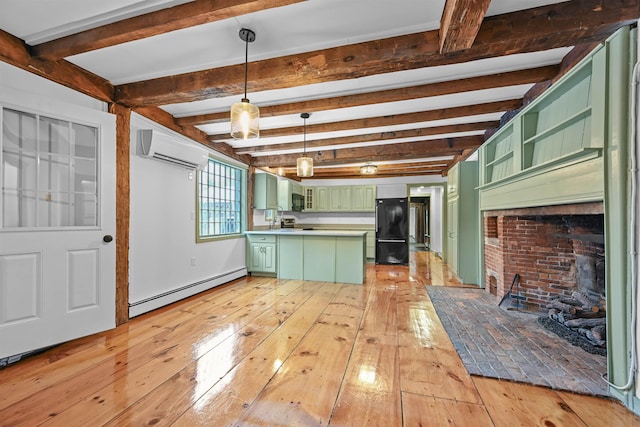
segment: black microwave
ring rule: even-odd
[[[291,202],[292,211],[302,211],[304,207],[304,196],[300,194],[292,194],[292,204]]]

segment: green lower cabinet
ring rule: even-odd
[[[304,236],[279,236],[278,251],[278,278],[283,279],[288,279],[303,280],[303,250]]]
[[[367,231],[366,238],[366,247],[365,251],[366,255],[366,258],[371,259],[375,259],[375,230],[371,230],[373,231]]]
[[[275,274],[277,270],[276,269],[276,251],[276,236],[249,236],[247,240],[248,257],[247,270],[252,273],[264,273]]]
[[[363,259],[363,255],[366,250],[366,242],[360,237],[344,237],[336,240],[335,259],[335,282],[362,284],[364,280],[365,270],[365,264]]]
[[[335,252],[336,244],[336,238],[331,236],[304,236],[304,248],[303,246],[304,256],[303,264],[304,272],[304,280],[319,281],[326,281],[335,282],[336,260]]]

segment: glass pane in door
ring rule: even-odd
[[[98,225],[98,157],[98,128],[9,109],[2,109],[2,123],[2,184],[2,222],[2,227],[65,227]]]

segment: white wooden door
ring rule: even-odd
[[[0,92],[0,121],[2,125],[0,136],[0,310],[0,358],[17,355],[115,327],[115,120],[108,113],[80,108],[40,109],[41,101],[27,102],[10,106]]]

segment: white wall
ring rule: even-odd
[[[233,278],[246,275],[245,250],[245,237],[200,243],[196,243],[196,187],[195,172],[176,166],[136,155],[137,130],[151,128],[173,136],[180,142],[195,143],[134,113],[131,128],[131,213],[130,240],[130,303],[136,304],[158,295],[200,282],[207,282],[194,287],[195,292],[181,291],[176,294],[176,298],[164,298],[159,302],[147,302],[143,309],[132,310],[132,316],[153,308],[225,282]]]
[[[41,96],[43,103],[47,103],[49,99],[66,102],[80,107],[84,107],[101,111],[107,111],[107,105],[103,102],[38,76],[20,69],[11,65],[0,61],[0,86],[7,88],[11,88]]]

